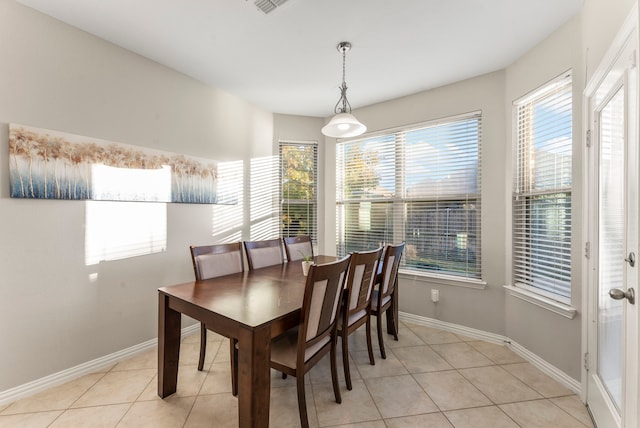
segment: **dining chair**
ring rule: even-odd
[[[350,374],[348,346],[348,337],[363,325],[366,325],[366,338],[370,364],[375,365],[371,337],[370,313],[372,293],[378,269],[382,248],[366,252],[354,252],[351,257],[345,290],[346,295],[338,323],[337,332],[342,339],[342,346],[343,366],[347,390],[353,389]]]
[[[300,235],[302,236],[285,237],[283,238],[284,246],[288,262],[289,261],[293,261],[302,260],[308,257],[313,257],[313,247],[311,237],[307,235]]]
[[[201,246],[190,246],[190,249],[196,280],[199,281],[231,274],[236,273],[243,272],[244,268],[242,252],[242,244],[239,242],[235,243]],[[237,338],[230,338],[230,353],[232,380],[232,392],[234,396],[237,395],[238,388],[237,367],[238,359]],[[207,329],[205,323],[201,322],[201,329],[200,352],[198,366],[199,371],[203,370],[204,362],[206,353],[207,337]]]
[[[248,265],[250,270],[257,269],[268,266],[285,263],[284,262],[281,239],[271,239],[273,240],[251,241],[244,241],[244,245],[247,257]]]
[[[271,367],[282,372],[296,377],[297,395],[301,426],[305,428],[309,426],[306,404],[304,375],[328,353],[330,354],[331,375],[335,399],[336,403],[342,403],[337,373],[336,354],[337,340],[336,329],[340,303],[344,287],[345,278],[349,263],[349,256],[335,262],[311,266],[306,281],[300,320],[300,324],[272,340],[271,345]]]
[[[392,323],[391,330],[393,332],[394,340],[398,341],[398,327],[394,315],[396,305],[398,304],[395,290],[397,286],[397,276],[401,258],[405,247],[405,241],[400,244],[394,245],[387,245],[383,257],[383,263],[380,283],[373,293],[371,315],[376,317],[377,332],[380,351],[383,359],[387,359],[383,340],[382,323],[382,314],[391,309],[391,316],[387,316],[387,320]]]

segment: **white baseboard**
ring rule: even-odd
[[[79,365],[27,383],[4,391],[0,391],[0,405],[11,403],[15,401],[70,381],[82,376],[95,372],[115,364],[123,360],[150,349],[154,348],[157,344],[157,337],[150,340],[116,352],[87,362]],[[197,323],[182,329],[181,334],[183,337],[200,330],[200,324]]]
[[[416,324],[439,329],[490,342],[503,345],[508,347],[521,357],[553,379],[580,396],[582,390],[581,383],[519,344],[513,341],[508,337],[438,320],[406,313],[400,312],[398,319]]]

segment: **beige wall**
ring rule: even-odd
[[[76,201],[32,200],[8,198],[8,123],[16,123],[218,160],[248,160],[255,157],[272,155],[273,115],[238,98],[210,87],[43,15],[9,0],[0,0],[0,160],[0,240],[0,339],[0,391],[49,375],[152,339],[157,335],[157,287],[194,278],[187,245],[212,241],[212,227],[219,215],[238,208],[206,205],[167,204],[168,230],[167,250],[161,253],[88,266],[84,263],[85,203]],[[245,235],[248,228],[248,207],[238,212]],[[96,282],[88,280],[91,274],[98,274]]]

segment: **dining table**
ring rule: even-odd
[[[302,262],[295,261],[210,279],[166,286],[158,289],[158,396],[165,398],[176,392],[181,336],[181,315],[183,314],[206,324],[208,328],[221,335],[238,339],[238,415],[240,428],[260,428],[269,426],[270,386],[270,348],[271,340],[299,323],[306,279],[302,271]],[[337,257],[320,255],[314,257],[314,263],[320,264],[336,261]]]

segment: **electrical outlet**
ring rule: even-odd
[[[439,290],[437,289],[431,289],[431,301],[435,303],[437,303],[439,300]]]

